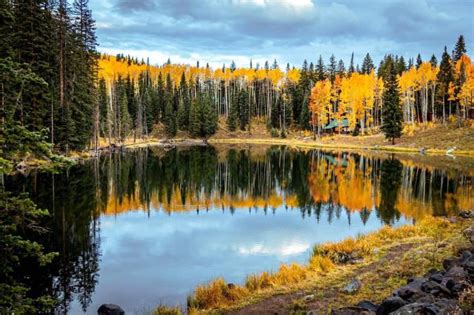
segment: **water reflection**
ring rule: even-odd
[[[101,303],[116,302],[131,312],[150,308],[161,302],[170,304],[183,303],[186,296],[196,284],[221,276],[232,282],[241,282],[248,273],[274,269],[282,262],[305,261],[312,245],[317,242],[332,241],[374,230],[384,224],[398,224],[427,215],[445,215],[473,207],[472,174],[450,167],[442,168],[388,156],[375,156],[344,153],[331,154],[318,151],[299,152],[285,147],[239,149],[194,147],[177,149],[167,152],[157,148],[107,155],[61,174],[36,174],[6,178],[7,190],[28,191],[40,206],[51,210],[51,238],[41,241],[50,249],[61,255],[48,270],[30,272],[36,276],[32,292],[47,292],[61,301],[56,312],[93,313]]]

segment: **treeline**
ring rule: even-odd
[[[207,65],[203,67],[172,64],[170,60],[162,66],[150,66],[148,61],[122,55],[112,56],[102,56],[100,61],[101,117],[100,136],[121,141],[128,136],[139,137],[150,133],[154,126],[163,124],[168,135],[173,137],[179,130],[188,131],[195,136],[199,136],[192,124],[192,104],[196,103],[198,109],[205,100],[206,113],[210,109],[215,114],[211,117],[200,115],[209,119],[209,124],[215,126],[217,117],[224,117],[229,131],[239,129],[251,132],[251,120],[256,117],[265,121],[269,129],[277,128],[284,136],[288,128],[319,131],[333,120],[348,119],[349,130],[365,131],[372,128],[382,127],[384,120],[383,110],[387,102],[383,96],[390,78],[395,82],[396,96],[394,110],[400,109],[400,115],[387,112],[386,117],[400,117],[400,122],[394,124],[436,121],[447,122],[450,116],[457,117],[458,121],[472,117],[473,98],[474,66],[467,55],[463,36],[460,36],[451,55],[445,49],[439,64],[434,54],[429,61],[423,61],[420,55],[415,59],[406,59],[402,56],[386,55],[376,68],[370,54],[366,55],[361,66],[355,65],[353,56],[347,69],[343,60],[337,61],[333,54],[326,66],[321,56],[315,65],[306,61],[300,69],[287,65],[285,70],[281,70],[277,62],[253,65],[246,68],[237,68],[234,63],[227,67],[212,69]],[[200,136],[209,136],[215,128],[210,128],[209,132],[201,132]]]
[[[0,32],[2,36],[0,47],[1,106],[2,136],[11,140],[21,129],[33,132],[42,131],[48,141],[61,151],[67,151],[71,149],[80,150],[88,147],[97,126],[96,120],[99,116],[97,105],[97,61],[95,27],[91,12],[88,8],[88,0],[74,0],[71,5],[67,0],[54,1],[38,0],[0,0]],[[10,143],[8,148],[2,146],[5,156],[12,147],[21,147],[25,139],[17,139],[19,143]]]

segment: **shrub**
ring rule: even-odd
[[[263,272],[262,274],[258,275],[259,274],[254,274],[247,276],[245,284],[245,286],[250,292],[268,288],[273,286],[272,280],[272,276],[271,274],[267,272]]]
[[[278,130],[279,129],[273,128],[271,130],[271,137],[275,138],[279,137],[280,134]]]
[[[197,287],[193,295],[189,297],[187,303],[189,308],[208,309],[217,307],[225,305],[231,302],[235,302],[248,295],[248,290],[239,286],[227,284],[222,277],[214,280],[207,284],[203,285]]]
[[[328,257],[324,257],[317,255],[311,257],[309,265],[309,268],[314,271],[320,271],[325,273],[331,271],[335,266],[333,262]]]

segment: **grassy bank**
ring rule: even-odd
[[[197,287],[188,301],[189,313],[254,313],[269,312],[283,309],[292,310],[328,310],[347,305],[354,304],[361,300],[368,299],[378,302],[405,283],[407,277],[419,276],[431,268],[440,268],[443,259],[454,255],[457,250],[468,244],[461,232],[467,227],[473,224],[473,220],[457,220],[453,222],[443,218],[429,218],[422,220],[415,225],[408,225],[396,228],[386,226],[375,232],[355,238],[349,238],[341,242],[316,245],[310,260],[306,265],[293,264],[281,266],[278,271],[249,275],[243,285],[228,284],[221,278]],[[362,283],[361,289],[354,294],[344,293],[342,289],[354,277]]]

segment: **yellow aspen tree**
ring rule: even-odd
[[[331,83],[328,79],[323,81],[318,81],[312,89],[310,98],[309,107],[311,114],[311,123],[313,128],[313,132],[316,137],[316,128],[318,137],[320,136],[322,126],[328,122],[332,116],[331,103]]]

